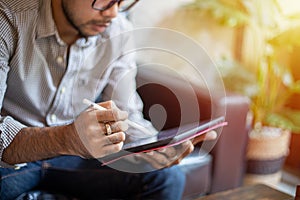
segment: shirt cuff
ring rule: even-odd
[[[0,166],[1,167],[5,165],[6,166],[10,166],[7,164],[2,164],[5,162],[2,162],[2,156],[4,149],[8,147],[15,137],[20,131],[22,128],[26,127],[26,126],[15,120],[11,117],[3,117],[2,119],[1,117],[0,130],[0,163],[1,161]],[[14,165],[13,168],[15,168]]]

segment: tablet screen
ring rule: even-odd
[[[193,123],[170,129],[161,131],[157,136],[158,137],[147,138],[139,140],[126,144],[123,146],[123,150],[129,151],[132,152],[138,152],[150,149],[161,147],[163,147],[169,144],[170,145],[176,143],[180,143],[186,141],[187,139],[191,139],[197,136],[202,134],[201,131],[207,130],[206,132],[211,130],[217,128],[216,125],[221,125],[222,122],[224,122],[224,117],[220,117],[209,121],[204,121],[199,124],[200,123]]]
[[[224,117],[219,117],[210,121],[206,121],[199,123],[195,123],[189,124],[175,128],[162,131],[155,137],[142,139],[132,142],[128,143],[124,145],[122,150],[118,152],[104,157],[104,158],[99,159],[107,163],[109,163],[122,157],[135,153],[144,152],[154,150],[171,146],[177,145],[187,140],[193,139],[193,138],[212,130],[227,125],[224,121]]]

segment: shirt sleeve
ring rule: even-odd
[[[1,161],[2,159],[3,150],[8,147],[11,142],[12,142],[14,138],[22,128],[26,127],[20,123],[21,122],[15,121],[12,117],[6,116],[7,117],[0,116],[0,132],[1,136],[0,143],[0,167],[8,167]]]
[[[0,153],[0,167],[7,167],[8,165],[2,162],[2,158],[3,150],[7,148],[19,131],[25,126],[20,123],[9,116],[3,116],[2,113],[3,103],[7,86],[7,79],[8,73],[10,69],[8,62],[10,59],[13,52],[15,42],[14,40],[16,32],[15,32],[11,21],[13,21],[11,16],[9,14],[5,13],[5,9],[0,9],[0,48],[0,97]]]
[[[3,150],[8,147],[20,130],[25,127],[25,126],[11,117],[9,116],[4,116],[0,113],[0,160],[1,162],[2,158]],[[7,87],[6,83],[8,70],[9,67],[2,61],[1,63],[0,61],[0,110],[2,110],[5,93]],[[0,168],[2,166],[0,162]]]

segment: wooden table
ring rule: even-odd
[[[256,185],[248,186],[238,188],[231,190],[226,191],[217,193],[199,198],[198,200],[294,200],[294,197],[265,185],[261,184]]]

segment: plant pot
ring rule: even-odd
[[[252,184],[263,183],[267,184],[276,185],[280,181],[281,177],[281,170],[284,164],[286,158],[289,152],[289,148],[290,136],[291,135],[290,131],[284,130],[278,128],[272,127],[262,127],[258,130],[253,130],[250,132],[248,145],[247,150],[247,172],[243,183],[247,185]]]

